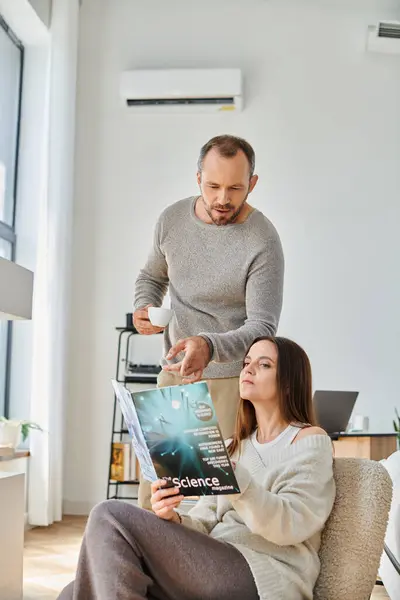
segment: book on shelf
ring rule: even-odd
[[[219,495],[240,493],[232,465],[222,436],[209,390],[206,382],[149,389],[138,392],[131,392],[122,384],[113,379],[112,384],[122,412],[144,478],[151,482],[160,479],[166,479],[171,486],[179,487],[181,494],[187,497],[206,495]]]
[[[112,455],[110,475],[110,479],[113,481],[127,482],[134,481],[139,477],[138,462],[135,455],[133,445],[129,442],[113,442],[112,447]]]
[[[114,442],[112,445],[112,454],[111,467],[110,478],[115,481],[125,481],[129,480],[130,474],[130,444],[122,442]]]

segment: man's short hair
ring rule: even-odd
[[[253,176],[255,169],[255,153],[251,145],[245,140],[239,137],[228,135],[221,135],[213,138],[206,143],[201,149],[198,161],[198,171],[201,173],[206,155],[214,148],[223,158],[232,158],[236,156],[239,151],[242,151],[245,155],[249,163],[250,171],[250,177]]]

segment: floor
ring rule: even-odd
[[[54,600],[66,585],[73,580],[82,536],[86,521],[86,517],[71,517],[65,516],[62,522],[47,528],[36,527],[26,532],[24,558],[24,600]]]
[[[55,600],[62,589],[73,579],[81,540],[86,518],[74,516],[65,516],[62,522],[47,528],[36,528],[29,530],[26,534],[24,561],[24,600]],[[371,599],[375,600],[389,598],[382,586],[376,586]]]

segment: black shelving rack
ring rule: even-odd
[[[127,387],[131,384],[157,384],[157,372],[141,373],[128,373],[127,368],[129,361],[129,350],[132,336],[139,334],[134,327],[118,327],[115,329],[119,332],[118,341],[116,372],[116,380]],[[129,433],[125,426],[123,417],[119,408],[118,401],[114,393],[114,400],[109,463],[107,489],[107,499],[137,500],[138,495],[124,495],[121,491],[121,486],[139,486],[139,480],[117,481],[111,479],[111,471],[113,448],[113,442],[119,442],[128,441],[127,437]],[[122,351],[125,344],[125,357],[122,359]]]

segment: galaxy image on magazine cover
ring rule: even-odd
[[[216,494],[234,494],[240,492],[218,423],[209,390],[206,382],[153,389],[131,394],[142,431],[158,477],[167,479],[180,488],[180,492],[186,496],[194,496]]]

